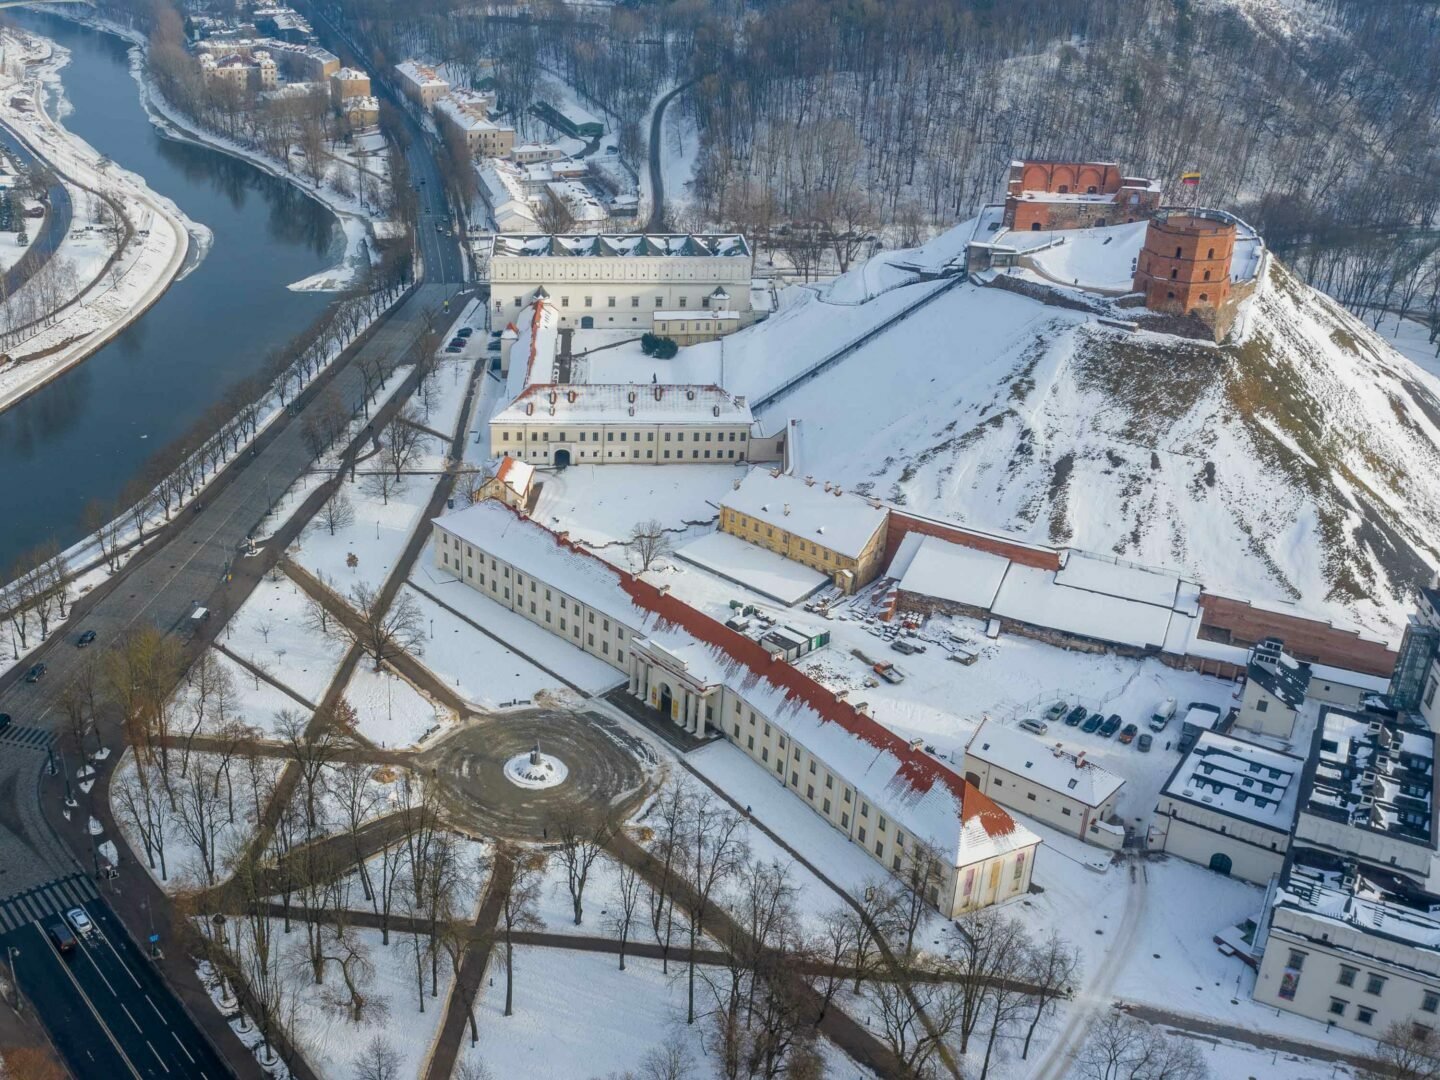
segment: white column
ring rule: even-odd
[[[640,689],[641,685],[639,665],[632,659],[628,682],[628,691],[632,696],[636,696]]]

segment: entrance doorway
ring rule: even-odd
[[[668,685],[662,684],[659,702],[659,710],[667,719],[672,717],[673,698],[671,690]]]
[[[563,469],[568,467],[571,463],[571,454],[569,450],[565,449],[556,449],[554,456],[554,464],[557,469]]]
[[[1226,876],[1230,875],[1232,867],[1232,859],[1227,855],[1223,853],[1214,853],[1209,860],[1209,869]]]
[[[592,316],[582,316],[580,323],[580,327],[583,329],[594,329],[594,321]]]

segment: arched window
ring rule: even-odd
[[[1215,258],[1215,250],[1213,247],[1208,249],[1207,258],[1211,259]]]
[[[1203,280],[1208,281],[1211,279],[1211,270],[1206,270],[1203,274]]]
[[[1060,184],[1058,190],[1061,194],[1068,193],[1069,189],[1069,184]]]
[[[1178,278],[1178,268],[1172,268],[1170,273],[1170,277],[1173,281]]]
[[[1199,296],[1199,300],[1202,302],[1208,302],[1208,293],[1201,293]]]
[[[1178,258],[1182,257],[1182,247],[1177,246],[1175,250],[1175,257]]]
[[[1031,223],[1031,231],[1040,231],[1040,223],[1037,221]]]
[[[1175,294],[1172,290],[1167,293],[1167,299],[1171,300],[1175,300]]]
[[[1087,194],[1091,195],[1095,195],[1097,192],[1097,188],[1094,184],[1087,187]]]

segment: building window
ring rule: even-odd
[[[584,308],[591,308],[593,305],[593,298],[590,296],[584,296]]]
[[[612,308],[616,308],[616,298],[613,296],[609,296],[607,303],[607,307]]]
[[[1357,1021],[1363,1024],[1370,1025],[1373,1021],[1375,1014],[1373,1009],[1363,1006],[1358,1006],[1356,1016]]]
[[[875,847],[875,854],[878,858],[883,855],[883,841],[877,840]]]
[[[841,817],[841,827],[848,829],[849,825],[849,814],[842,812]]]
[[[1260,699],[1256,705],[1256,712],[1264,712],[1268,711],[1268,699]]]
[[[632,308],[638,308],[640,305],[640,299],[638,295],[632,297],[631,301],[632,305]]]
[[[1387,981],[1385,977],[1373,973],[1368,975],[1365,990],[1367,994],[1378,996],[1382,994],[1384,986]]]
[[[1424,993],[1421,1007],[1423,1011],[1433,1014],[1440,1010],[1440,993],[1433,991],[1425,991]]]
[[[561,304],[562,308],[568,308],[569,304],[569,297],[562,295],[561,300]]]
[[[1303,970],[1305,960],[1308,954],[1292,949],[1289,952],[1286,966],[1298,972]]]
[[[1353,987],[1358,973],[1358,969],[1352,966],[1346,965],[1341,965],[1339,975],[1337,979],[1337,984],[1347,987]]]
[[[1331,997],[1328,1010],[1329,1014],[1336,1016],[1344,1016],[1347,1004],[1344,1000]]]
[[[901,855],[895,854],[892,860],[892,868],[894,872],[899,872],[901,868]]]
[[[864,826],[860,826],[857,830],[857,841],[862,844],[866,841],[866,830]]]
[[[791,787],[798,787],[798,772],[792,770],[791,783]]]

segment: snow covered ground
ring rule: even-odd
[[[745,469],[726,465],[690,465],[670,468],[638,465],[595,466],[576,465],[559,472],[545,472],[537,478],[544,484],[532,516],[536,521],[555,531],[569,531],[571,536],[595,547],[627,541],[635,524],[654,518],[667,529],[680,530],[699,522],[694,535],[705,534],[718,514],[717,503],[745,473]],[[606,548],[602,553],[613,562],[625,566],[625,553],[618,548]],[[687,535],[677,532],[670,535],[676,546],[684,543]]]
[[[354,510],[354,523],[331,534],[322,524],[308,529],[295,560],[308,570],[331,581],[336,591],[344,595],[357,583],[378,589],[393,570],[414,529],[422,525],[421,516],[433,490],[434,478],[408,476],[398,489],[392,488],[387,498],[372,492],[363,474],[368,470],[384,469],[384,464],[377,457],[361,465],[361,475],[358,483],[345,486],[344,491]],[[346,565],[351,553],[358,559],[355,568]]]
[[[1429,329],[1421,323],[1410,319],[1396,319],[1387,315],[1376,332],[1386,339],[1396,350],[1406,356],[1422,369],[1440,379],[1440,343],[1431,343]]]
[[[341,641],[307,628],[305,621],[307,597],[291,580],[268,575],[258,583],[248,599],[226,624],[221,641],[229,651],[260,666],[268,667],[277,679],[308,701],[319,702],[334,675],[344,651]]]
[[[485,635],[447,608],[407,586],[403,591],[412,596],[420,608],[427,628],[434,628],[425,642],[421,662],[440,679],[479,709],[488,710],[520,702],[530,703],[538,693],[564,690],[560,682],[505,645]]]
[[[646,1054],[673,1038],[682,1041],[688,1060],[682,1076],[702,1076],[714,1073],[714,1063],[705,1059],[703,1024],[685,1025],[685,982],[662,974],[660,962],[630,957],[622,973],[614,956],[525,946],[516,950],[515,1015],[504,1017],[504,974],[494,969],[494,985],[482,984],[476,1012],[481,1034],[477,1047],[465,1043],[462,1060],[483,1063],[494,1077],[544,1076],[559,1077],[605,1076],[639,1068]],[[834,1080],[850,1080],[866,1075],[827,1043],[825,1076]]]
[[[357,710],[357,731],[365,738],[379,746],[390,748],[401,748],[415,745],[431,732],[455,719],[438,707],[408,682],[387,669],[377,673],[370,662],[362,661],[357,667],[345,691],[346,700]]]

